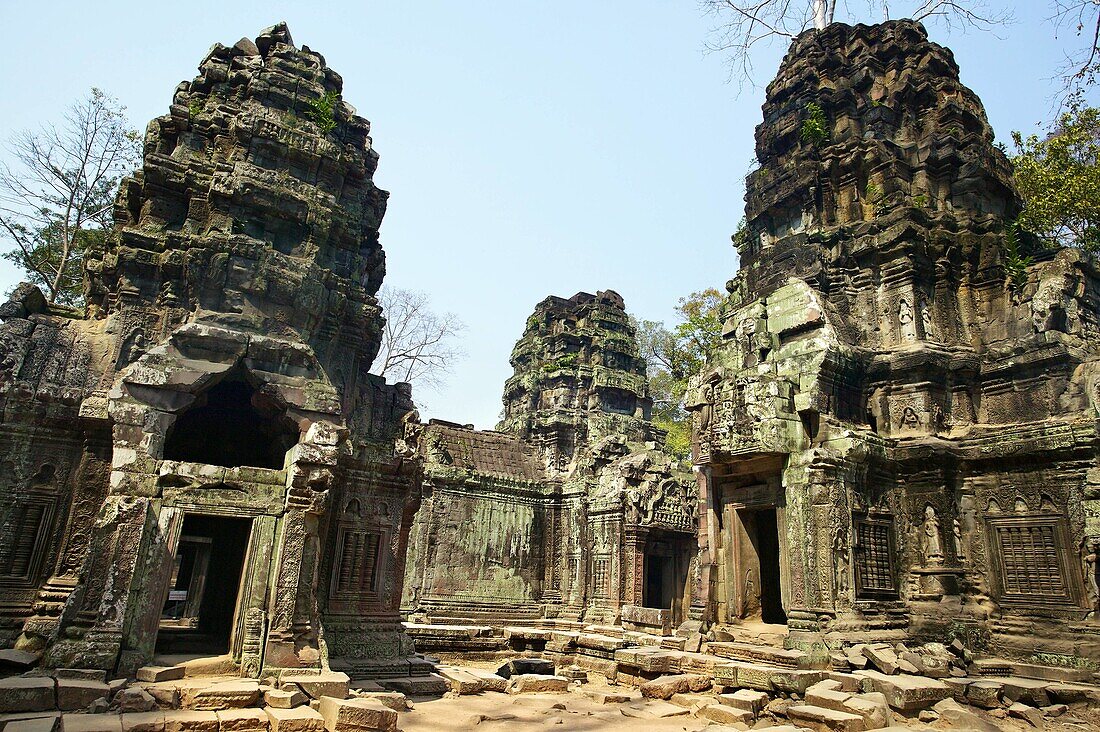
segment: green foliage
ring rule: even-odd
[[[869,180],[865,187],[864,200],[871,205],[873,211],[873,215],[877,217],[882,215],[885,211],[884,194],[881,188]]]
[[[919,194],[912,196],[912,203],[915,207],[920,208],[924,208],[927,206],[928,202],[927,196],[924,194]]]
[[[739,248],[749,244],[752,237],[752,230],[748,227],[746,219],[743,216],[738,223],[738,228],[732,236],[733,243]]]
[[[668,432],[666,447],[669,453],[683,461],[690,459],[691,419],[683,405],[689,378],[703,370],[709,358],[714,357],[720,343],[725,296],[716,289],[711,288],[680,299],[677,308],[679,323],[671,330],[661,322],[632,320],[637,333],[641,354],[646,361],[651,395],[654,402],[653,423]]]
[[[326,91],[320,98],[308,102],[309,108],[308,115],[310,119],[323,133],[328,134],[335,128],[336,124],[334,114],[339,95],[336,91]]]
[[[1035,135],[1024,138],[1018,131],[1012,134],[1017,153],[1012,159],[1017,187],[1026,204],[1017,221],[1023,229],[1034,233],[1046,244],[1076,247],[1089,252],[1100,252],[1100,110],[1093,108],[1076,108],[1062,116],[1052,133],[1043,139]]]
[[[578,355],[575,353],[567,353],[555,359],[542,364],[541,369],[543,372],[550,373],[559,370],[564,370],[576,367],[578,362]]]
[[[819,147],[829,139],[828,121],[821,107],[815,101],[806,105],[805,114],[800,130],[800,138],[815,147]]]
[[[203,110],[203,105],[196,100],[194,100],[189,103],[188,107],[189,121],[194,121]]]
[[[38,131],[17,133],[8,140],[8,162],[0,166],[0,241],[5,245],[0,255],[23,270],[26,278],[41,288],[47,298],[58,304],[77,305],[83,297],[83,259],[88,248],[101,248],[112,223],[112,210],[119,181],[140,162],[141,137],[129,127],[122,105],[102,91],[93,87],[88,95],[72,105],[60,125],[45,125]]]
[[[1013,292],[1020,292],[1027,282],[1027,269],[1031,264],[1033,259],[1031,255],[1023,253],[1020,246],[1019,225],[1016,221],[1006,227],[1004,233],[1004,239],[1006,283]]]

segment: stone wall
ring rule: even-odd
[[[1096,458],[1096,340],[1099,282],[1094,261],[1078,252],[1041,250],[1023,234],[1019,245],[1036,253],[1020,287],[1006,271],[1006,236],[1019,205],[1006,156],[996,147],[979,99],[961,83],[950,51],[929,41],[920,24],[898,21],[875,26],[834,25],[798,36],[769,88],[756,138],[759,167],[747,180],[746,228],[735,237],[742,268],[729,283],[721,353],[695,383],[691,401],[700,492],[706,507],[700,529],[709,618],[724,625],[762,617],[789,623],[790,642],[817,649],[874,634],[963,639],[977,649],[1077,663],[1100,652],[1095,621],[1095,562],[1087,559],[1097,536],[1092,504]],[[778,564],[753,547],[761,540],[777,542]],[[814,117],[824,121],[825,136],[803,131]]]
[[[652,611],[632,614],[637,618],[661,618],[654,627],[663,633],[689,618],[696,574],[694,530],[696,498],[691,481],[660,448],[663,435],[649,421],[651,405],[644,365],[620,295],[609,291],[568,298],[550,297],[538,304],[512,354],[515,373],[504,386],[504,417],[496,432],[432,420],[418,438],[425,461],[422,504],[413,528],[404,607],[410,618],[435,622],[531,623],[554,618],[612,623],[646,604]],[[650,590],[646,585],[647,571],[655,575]]]

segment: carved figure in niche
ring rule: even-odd
[[[904,340],[915,340],[916,334],[914,323],[914,314],[912,306],[907,298],[901,298],[898,305],[898,319],[901,329],[901,333]]]
[[[927,299],[921,298],[919,302],[919,312],[924,335],[926,339],[934,338],[934,329],[931,311]]]
[[[931,504],[926,504],[924,512],[922,547],[924,559],[927,564],[942,564],[944,558],[940,533],[940,523],[936,512]]]
[[[636,525],[640,524],[642,520],[642,510],[636,493],[626,490],[621,493],[621,501],[624,511],[626,523]]]
[[[960,520],[956,517],[953,521],[953,525],[952,529],[955,543],[955,554],[958,560],[962,561],[966,559],[965,551],[963,542],[962,529]]]
[[[1085,576],[1086,588],[1090,609],[1089,616],[1093,618],[1100,616],[1100,578],[1098,574],[1100,558],[1100,540],[1092,539],[1087,539],[1083,542],[1082,559]]]
[[[743,612],[747,611],[752,597],[756,597],[756,589],[755,574],[754,569],[750,568],[746,570],[743,601]]]
[[[713,386],[709,384],[705,384],[701,390],[702,403],[699,411],[700,415],[700,426],[702,431],[708,430],[713,420],[713,411],[714,391]]]
[[[834,585],[834,608],[837,601],[848,596],[849,588],[848,578],[849,574],[849,557],[848,532],[846,527],[841,526],[836,529],[833,539]]]
[[[906,405],[903,409],[899,422],[899,428],[908,429],[919,429],[920,425],[920,418],[915,409],[910,405]]]

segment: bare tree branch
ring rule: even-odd
[[[768,46],[778,40],[786,43],[802,32],[811,28],[823,28],[831,22],[872,23],[891,17],[891,11],[898,13],[895,17],[909,17],[917,20],[940,23],[950,29],[976,28],[986,30],[1012,21],[1008,10],[991,10],[985,0],[867,0],[866,5],[853,12],[843,0],[700,0],[702,10],[720,20],[712,29],[706,45],[707,51],[723,53],[728,58],[731,80],[736,80],[742,90],[746,83],[753,84],[752,54],[759,45]],[[1100,0],[1073,0],[1095,4]],[[842,11],[838,19],[838,7]]]
[[[375,362],[375,373],[399,381],[409,382],[432,389],[440,387],[454,362],[465,355],[457,338],[466,325],[452,313],[439,315],[431,310],[428,297],[425,293],[383,286],[377,295],[386,320],[383,330],[380,353]]]
[[[0,255],[22,268],[33,282],[45,288],[51,301],[76,303],[82,296],[82,255],[89,244],[102,239],[109,224],[116,188],[123,175],[131,172],[140,160],[138,135],[130,129],[118,101],[95,88],[70,108],[61,127],[46,124],[37,132],[21,132],[9,140],[7,148],[12,164],[0,164],[0,239],[15,245]]]

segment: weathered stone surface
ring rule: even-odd
[[[520,674],[508,679],[507,693],[514,694],[549,692],[567,692],[569,688],[568,680],[555,676],[536,674]]]
[[[42,654],[10,648],[0,649],[0,671],[15,671],[19,672],[24,671],[34,666]]]
[[[350,679],[346,673],[340,672],[328,672],[319,674],[286,674],[282,676],[280,683],[282,688],[292,690],[296,687],[312,699],[319,699],[326,696],[342,699],[347,697]]]
[[[55,693],[55,682],[52,678],[44,677],[11,677],[0,679],[0,712],[28,712],[52,710],[57,708],[57,699]]]
[[[269,718],[262,709],[248,708],[246,709],[223,709],[216,712],[219,723],[219,732],[265,732],[269,726]]]
[[[144,682],[160,682],[176,680],[184,678],[186,669],[182,666],[163,667],[153,666],[144,666],[136,670],[136,680]]]
[[[384,704],[380,700],[364,698],[344,700],[325,696],[321,698],[319,712],[323,716],[326,732],[355,732],[359,730],[367,731],[390,732],[397,729],[398,713]]]
[[[121,713],[121,723],[123,732],[163,732],[165,725],[165,711],[152,711],[126,712]]]
[[[217,732],[220,727],[216,711],[202,710],[169,710],[164,712],[164,726],[165,732]]]
[[[545,659],[531,658],[519,658],[513,659],[502,665],[497,669],[496,674],[505,679],[509,679],[512,675],[531,673],[547,675],[554,675],[555,666],[553,662]]]
[[[750,724],[754,721],[755,715],[748,711],[721,704],[709,704],[702,707],[698,712],[698,716],[721,724]]]
[[[271,732],[322,732],[325,728],[325,720],[320,714],[309,706],[302,706],[291,709],[283,709],[268,707],[264,709],[269,719]]]
[[[120,715],[114,714],[62,714],[60,728],[61,732],[122,732],[122,727]],[[216,726],[210,730],[204,730],[201,732],[216,732]]]
[[[276,690],[269,690],[264,693],[264,704],[271,707],[288,709],[303,705],[308,703],[309,699],[301,690],[296,687],[292,689]]]
[[[940,720],[948,725],[948,728],[973,729],[983,732],[996,732],[1000,729],[996,724],[982,719],[979,715],[952,699],[945,699],[935,704],[933,708],[940,716]]]
[[[197,710],[215,710],[250,707],[258,703],[260,696],[258,683],[251,681],[226,681],[207,686],[193,687],[181,687],[181,703],[184,708]]]
[[[647,698],[667,700],[675,694],[703,691],[711,686],[711,680],[705,676],[688,674],[679,675],[672,675],[662,676],[641,685],[640,689],[643,696]]]
[[[787,713],[791,721],[819,732],[861,732],[865,729],[863,718],[858,715],[810,705],[795,705],[788,708]]]
[[[950,695],[950,688],[940,680],[908,676],[889,676],[875,671],[862,671],[857,673],[870,681],[875,691],[883,694],[889,706],[900,711],[911,712],[931,706]]]
[[[11,721],[6,723],[3,728],[7,732],[55,732],[60,718],[51,716],[49,717],[43,717]]]

